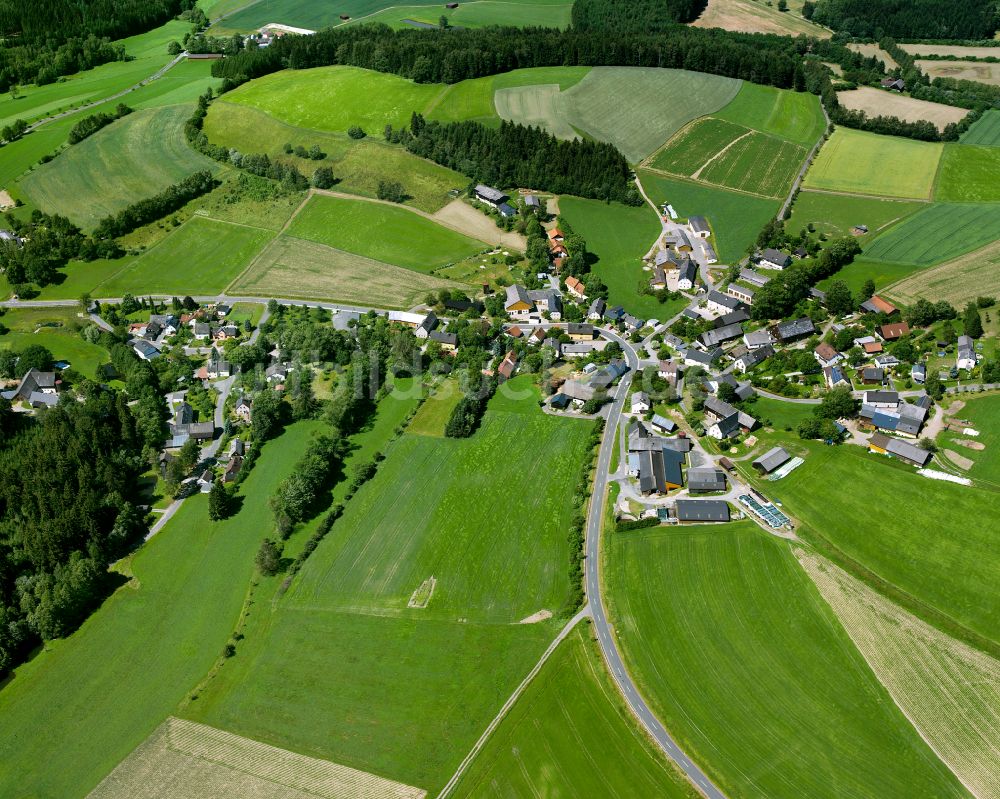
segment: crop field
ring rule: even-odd
[[[639,175],[643,185],[653,201],[657,203],[671,203],[681,217],[704,215],[709,219],[715,232],[716,247],[721,263],[731,263],[743,256],[768,220],[776,214],[780,207],[780,201],[773,199],[767,199],[683,180],[674,180],[646,170],[640,170]]]
[[[961,144],[987,146],[1000,146],[1000,111],[992,109],[985,112],[981,118],[974,123],[970,127],[960,138]]]
[[[488,741],[456,787],[455,797],[500,797],[543,796],[552,799],[574,799],[578,797],[604,797],[618,799],[640,796],[667,799],[690,799],[694,792],[639,732],[610,680],[586,624],[582,624],[561,644]]]
[[[871,260],[927,266],[944,262],[982,247],[1000,238],[1000,206],[988,204],[954,204],[936,203],[927,206],[877,237],[865,250],[865,257]]]
[[[80,329],[90,324],[89,320],[78,318],[76,308],[44,308],[40,309],[10,309],[0,317],[0,322],[8,331],[0,336],[0,349],[22,350],[33,345],[46,347],[56,360],[68,360],[71,369],[90,379],[96,379],[97,368],[108,360],[109,354],[103,347],[89,343],[80,336]]]
[[[919,43],[907,43],[899,45],[902,49],[912,55],[945,56],[952,56],[956,58],[995,58],[1000,57],[1000,51],[997,47],[985,46],[938,45]]]
[[[451,25],[469,28],[483,27],[488,25],[553,27],[564,28],[570,25],[572,0],[472,0],[461,4],[455,9],[449,9],[436,5],[394,5],[380,12],[357,20],[359,24],[383,23],[395,28],[411,27],[407,20],[437,27],[441,16],[447,17]]]
[[[638,285],[648,283],[649,273],[643,271],[641,260],[661,230],[657,217],[649,206],[631,207],[572,197],[561,197],[560,212],[587,242],[587,250],[598,258],[592,268],[609,288],[608,305],[620,304],[630,313],[644,319],[653,318],[666,319],[678,312],[681,307],[677,301],[660,303],[657,298],[639,293]]]
[[[394,799],[424,799],[424,791],[326,761],[308,757],[186,720],[169,718],[89,795],[87,799],[156,799],[166,794],[194,799],[213,799],[221,794],[266,799],[357,799],[363,797]]]
[[[995,578],[1000,562],[993,528],[982,523],[996,503],[994,492],[937,481],[933,483],[933,501],[927,501],[931,488],[927,480],[909,469],[897,469],[855,447],[811,447],[805,463],[777,484],[773,492],[802,523],[801,536],[830,545],[919,602],[993,642],[1000,642],[1000,595]],[[867,491],[849,492],[816,491],[817,479],[831,485],[868,486]]]
[[[1000,662],[949,637],[899,608],[864,584],[821,558],[798,552],[800,561],[882,684],[936,752],[975,796],[990,799],[1000,798],[1000,761],[995,754],[1000,750]]]
[[[143,546],[128,562],[133,581],[119,589],[70,637],[47,644],[0,692],[0,747],[5,753],[0,765],[0,795],[84,797],[119,761],[141,743],[172,711],[214,663],[239,614],[253,570],[253,557],[263,536],[270,532],[267,499],[301,456],[318,424],[310,422],[290,426],[278,441],[264,446],[260,461],[243,485],[244,502],[238,513],[223,522],[209,521],[205,495],[188,499],[162,531]],[[44,734],[38,727],[38,718],[46,718]]]
[[[95,296],[119,297],[127,293],[139,294],[148,293],[215,294],[221,292],[248,266],[274,236],[274,231],[219,221],[205,217],[195,216],[107,281],[94,289]]]
[[[1000,84],[1000,64],[992,63],[961,61],[917,60],[916,65],[920,70],[932,78],[940,77],[961,80],[969,80],[996,86]]]
[[[406,433],[390,445],[375,477],[360,490],[297,577],[288,593],[248,630],[247,643],[185,714],[205,723],[432,791],[442,786],[483,729],[554,636],[558,621],[522,625],[513,623],[544,608],[559,613],[568,595],[565,534],[571,510],[569,501],[585,451],[589,424],[545,417],[529,380],[514,380],[511,388],[523,398],[495,396],[480,428],[470,440],[450,440]],[[426,608],[407,607],[412,593],[433,576],[436,586]],[[516,438],[524,443],[498,459],[495,454]],[[506,512],[511,496],[517,496],[524,514]]]
[[[960,785],[895,707],[791,553],[787,544],[770,537],[750,522],[731,525],[613,535],[607,556],[610,611],[630,670],[654,711],[692,757],[705,767],[728,795],[769,797],[920,796],[965,796]]]
[[[716,117],[811,148],[824,132],[826,124],[818,98],[814,95],[778,89],[743,81],[739,92],[731,102],[713,115]]]
[[[735,97],[741,85],[740,81],[713,75],[672,69],[614,67],[595,67],[578,83],[560,96],[566,118],[571,124],[599,140],[613,143],[632,162],[640,161],[658,148],[687,123],[696,118],[719,110]]]
[[[803,187],[843,192],[900,198],[929,199],[943,145],[875,134],[838,127],[818,153],[803,182]]]
[[[134,112],[67,150],[56,159],[32,172],[21,181],[21,189],[35,205],[49,212],[62,214],[87,229],[94,227],[98,221],[132,203],[155,194],[200,169],[216,170],[217,164],[188,147],[182,131],[184,123],[191,113],[191,107],[182,105]]]
[[[926,203],[882,198],[869,198],[803,190],[798,195],[792,207],[792,213],[786,226],[789,231],[797,232],[811,224],[818,233],[825,233],[828,237],[835,238],[853,235],[852,230],[857,225],[866,225],[870,232],[857,237],[863,248],[878,235],[919,210],[926,207]]]
[[[894,69],[899,66],[889,53],[876,44],[852,43],[847,45],[849,49],[859,53],[867,57],[875,57],[885,66],[890,69]]]
[[[540,127],[558,138],[570,140],[579,136],[572,126],[561,114],[559,109],[560,87],[556,84],[544,84],[503,89],[496,91],[494,98],[497,113],[503,119],[517,122],[524,125]]]
[[[916,122],[925,120],[934,124],[939,130],[943,130],[949,123],[957,123],[969,113],[966,109],[918,99],[871,87],[860,87],[852,90],[838,92],[837,96],[841,105],[848,109],[864,111],[869,117],[884,116],[894,116],[907,121]]]
[[[964,202],[975,203],[1000,201],[1000,181],[996,180],[1000,172],[1000,148],[971,146],[959,144],[949,144],[945,146],[938,173],[935,200],[943,202]],[[995,208],[1000,213],[1000,204]]]
[[[750,136],[742,137],[700,170],[698,176],[701,181],[756,194],[778,198],[785,197],[801,167],[807,153],[804,147],[753,131]]]
[[[315,195],[294,219],[287,232],[293,237],[306,239],[368,258],[425,273],[447,264],[456,262],[484,248],[484,244],[440,225],[429,219],[405,208],[384,203],[320,195]]]
[[[782,12],[760,0],[708,0],[706,9],[696,21],[692,23],[694,27],[717,28],[733,31],[752,33],[767,33],[785,36],[796,36],[802,34],[819,38],[829,38],[832,32],[801,17],[802,3],[795,0],[788,4],[790,11]]]
[[[699,171],[708,161],[734,142],[751,133],[749,129],[733,123],[713,117],[705,117],[695,121],[681,131],[662,149],[657,152],[648,162],[648,167],[673,174],[689,177]]]
[[[248,31],[256,30],[266,24],[278,21],[287,25],[315,30],[341,23],[340,14],[348,14],[355,19],[374,14],[395,4],[394,0],[341,0],[337,5],[317,3],[313,0],[263,0],[252,4],[239,3],[237,7],[245,6],[213,26],[213,32]],[[409,0],[408,5],[432,5],[431,0]]]
[[[272,242],[259,256],[248,271],[237,278],[230,288],[232,293],[250,296],[270,296],[337,301],[349,304],[405,309],[421,301],[427,292],[455,286],[452,282],[367,258],[310,241],[282,235]]]

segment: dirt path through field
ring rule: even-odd
[[[716,160],[723,156],[727,151],[743,139],[753,135],[755,131],[749,130],[746,133],[733,140],[722,149],[706,161],[695,173],[690,176],[692,180],[699,180],[702,172]]]

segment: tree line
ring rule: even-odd
[[[992,39],[997,29],[998,20],[996,3],[991,0],[886,0],[816,0],[816,2],[805,2],[802,15],[817,23],[853,36],[879,38],[886,35],[906,39]]]
[[[74,125],[68,136],[68,143],[72,145],[77,144],[117,120],[131,113],[133,109],[123,103],[119,103],[116,108],[115,113],[99,113],[87,116]]]
[[[576,30],[595,30],[607,32],[630,33],[660,31],[668,29],[676,23],[689,23],[697,19],[707,6],[707,0],[576,0],[573,4],[571,15],[572,25]]]
[[[207,193],[216,187],[218,183],[209,170],[201,170],[174,184],[158,194],[131,204],[117,213],[106,217],[99,222],[94,231],[94,237],[98,239],[112,239],[126,234],[179,209],[192,200]]]

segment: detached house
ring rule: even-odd
[[[860,309],[866,313],[883,313],[888,316],[892,316],[899,313],[899,309],[891,303],[876,295],[874,295],[868,300],[860,304]]]
[[[473,192],[474,199],[495,209],[499,210],[501,204],[505,204],[510,197],[497,189],[478,183]]]
[[[706,239],[710,236],[711,232],[707,219],[703,216],[691,216],[688,222],[688,228],[693,236],[699,238]]]
[[[569,276],[565,280],[567,291],[571,294],[579,299],[586,299],[586,287],[579,279],[574,276]]]
[[[233,411],[236,416],[243,421],[248,423],[252,421],[252,403],[245,395],[240,397],[234,407]]]
[[[433,311],[429,312],[415,329],[415,336],[419,339],[427,339],[438,323],[438,319]]]
[[[814,350],[814,356],[821,367],[824,368],[829,367],[837,363],[841,358],[841,354],[830,344],[826,342],[821,342]]]
[[[792,257],[773,248],[766,248],[760,255],[758,261],[758,265],[763,268],[782,270],[788,268],[792,263]]]
[[[966,335],[958,336],[957,346],[956,365],[958,369],[972,370],[977,365],[977,356],[975,350],[974,340],[970,337]]]
[[[689,259],[685,259],[679,268],[677,285],[679,290],[689,290],[693,289],[697,278],[698,268],[696,263]]]
[[[513,319],[525,321],[528,319],[533,308],[533,304],[525,288],[519,284],[515,284],[506,288],[506,297],[504,307],[505,312]]]
[[[707,306],[708,310],[723,314],[740,308],[740,301],[734,297],[725,295],[713,290],[709,294],[707,300]]]

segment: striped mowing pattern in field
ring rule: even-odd
[[[973,124],[960,138],[961,143],[965,144],[985,146],[1000,146],[1000,111],[992,109],[985,112],[982,117]]]
[[[889,694],[941,758],[979,799],[1000,799],[1000,662],[954,639],[909,614],[845,572],[821,558],[798,551],[797,557]]]
[[[541,85],[517,87],[497,90],[494,95],[494,101],[497,113],[503,119],[516,122],[523,125],[540,127],[560,139],[570,140],[579,136],[559,110],[560,88],[558,84]]]
[[[905,220],[877,238],[865,251],[865,259],[892,263],[928,266],[944,262],[984,246],[1000,238],[1000,204],[949,204],[941,203],[931,205]]]
[[[741,138],[708,164],[698,177],[707,182],[770,197],[784,197],[790,187],[806,155],[806,148],[753,131],[752,135]]]
[[[169,717],[89,795],[89,799],[157,799],[182,796],[188,799],[213,799],[220,796],[234,796],[252,799],[304,799],[311,796],[327,799],[424,799],[426,791],[344,766],[281,749],[202,724]]]

